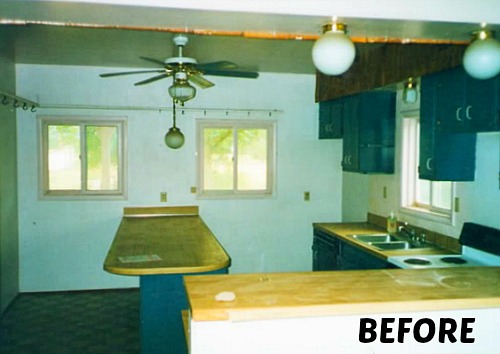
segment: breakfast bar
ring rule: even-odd
[[[183,326],[181,311],[188,308],[182,277],[187,274],[226,274],[231,262],[229,256],[199,215],[197,206],[182,206],[178,207],[130,207],[124,209],[124,215],[104,262],[104,270],[114,274],[140,277],[141,354],[160,353],[188,353]]]
[[[400,269],[359,271],[240,274],[218,276],[184,277],[190,308],[190,345],[192,354],[293,353],[402,353],[406,352],[459,353],[494,353],[498,348],[498,330],[500,311],[500,267],[471,267],[409,270]],[[372,327],[369,332],[370,336],[379,336],[370,343],[362,343],[362,322],[377,323],[377,328]],[[382,321],[385,321],[385,339],[381,340]],[[406,329],[400,332],[398,325],[402,320]]]

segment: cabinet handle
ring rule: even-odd
[[[348,162],[347,162],[350,166],[352,163],[352,155],[348,155]]]
[[[466,117],[468,120],[472,120],[472,118],[469,113],[470,113],[470,111],[472,107],[473,106],[468,105],[470,106],[467,106],[466,111]]]
[[[426,162],[426,166],[427,170],[432,171],[431,163],[432,159],[433,158],[428,158]]]
[[[458,121],[462,121],[464,120],[460,118],[460,112],[462,109],[462,107],[458,107],[460,108],[457,108],[456,113],[456,120]]]

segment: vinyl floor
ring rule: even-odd
[[[0,354],[6,354],[116,354],[140,354],[140,327],[139,306],[140,302],[138,289],[125,289],[123,290],[107,290],[76,292],[38,293],[28,293],[20,294],[3,314],[0,324]]]

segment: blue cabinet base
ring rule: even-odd
[[[227,268],[204,273],[154,275],[145,275],[140,277],[140,286],[141,346],[141,354],[181,354],[188,353],[183,326],[181,311],[188,309],[188,304],[183,282],[183,276],[188,275],[221,274],[227,274]]]

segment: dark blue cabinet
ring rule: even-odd
[[[319,133],[318,135],[319,139],[337,139],[342,138],[342,125],[343,107],[344,99],[337,99],[329,101],[320,102],[319,107]]]
[[[347,243],[334,236],[325,233],[318,229],[314,229],[312,252],[313,250],[313,271],[346,270],[386,269],[389,268],[394,268],[394,266],[386,261]]]
[[[438,108],[444,103],[440,101],[443,94],[441,86],[436,83],[440,75],[430,75],[421,78],[421,100],[420,125],[419,178],[434,181],[473,181],[475,174],[476,133],[454,133],[442,128],[445,121],[441,118],[445,108]],[[449,91],[450,99],[446,106],[454,107],[456,102],[456,94],[462,90],[462,85],[458,84]],[[455,73],[447,70],[443,75],[452,77]]]
[[[394,173],[395,112],[395,93],[386,91],[373,91],[345,97],[343,107],[343,151],[342,166],[344,171],[367,173]]]
[[[427,111],[435,116],[436,124],[437,129],[443,132],[458,133],[469,133],[495,131],[500,131],[500,123],[498,94],[499,86],[499,77],[487,80],[479,80],[473,78],[464,71],[462,66],[456,68],[447,70],[426,76],[422,78],[422,90],[432,90],[435,96],[432,103],[426,100],[422,100],[422,107],[430,104],[434,107],[426,107]]]

